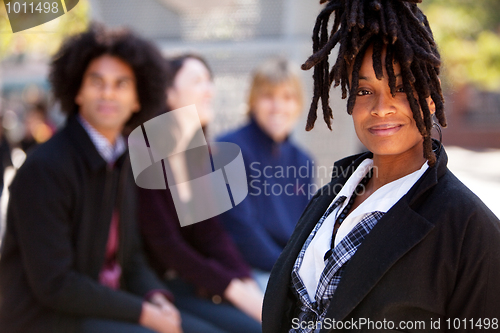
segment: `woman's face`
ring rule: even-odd
[[[270,89],[266,89],[258,94],[251,108],[255,120],[261,129],[266,133],[276,142],[282,142],[291,132],[300,113],[300,105],[297,94],[294,87],[291,83],[282,83]]]
[[[167,105],[173,110],[193,104],[195,103],[202,127],[207,125],[213,117],[213,113],[211,103],[214,93],[214,86],[211,78],[210,73],[203,63],[197,59],[191,58],[187,58],[184,62],[181,68],[177,73],[175,77],[173,86],[167,89]]]
[[[388,83],[388,76],[383,62],[383,80],[378,80],[375,75],[372,58],[373,49],[370,47],[365,54],[359,74],[359,85],[355,105],[352,114],[356,133],[361,142],[375,155],[399,155],[406,158],[423,158],[422,136],[417,128],[404,88],[399,64],[394,63],[394,70],[396,77],[396,96],[392,97]],[[428,101],[430,110],[434,112],[435,106],[430,97]],[[382,54],[382,59],[385,59],[385,50]]]

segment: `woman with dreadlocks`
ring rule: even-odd
[[[263,332],[326,332],[334,329],[360,331],[379,329],[384,331],[433,330],[457,330],[498,329],[500,316],[500,289],[497,282],[500,278],[500,222],[488,208],[447,169],[447,157],[441,142],[430,139],[434,115],[442,126],[446,126],[443,97],[439,77],[441,61],[428,21],[417,5],[418,0],[322,0],[326,5],[318,17],[313,35],[313,54],[301,68],[306,69],[314,68],[314,94],[306,128],[311,131],[315,123],[317,106],[320,101],[328,128],[333,117],[328,102],[330,85],[341,86],[343,98],[347,98],[347,112],[352,115],[357,136],[370,152],[345,158],[335,164],[337,176],[314,196],[303,213],[292,236],[273,269],[264,300]],[[340,44],[337,58],[330,69],[329,56],[336,44]],[[332,27],[328,26],[331,15],[335,18]]]

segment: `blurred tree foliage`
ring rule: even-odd
[[[481,89],[500,91],[500,0],[424,0],[420,5],[426,14],[432,27],[444,61],[442,81],[447,88],[457,88],[465,84],[472,84]],[[80,0],[79,4],[67,14],[57,19],[40,26],[21,32],[13,34],[8,21],[5,6],[0,3],[0,60],[8,56],[35,53],[50,55],[56,51],[64,37],[84,30],[88,24],[89,0]]]
[[[466,84],[471,84],[481,89],[500,91],[500,0],[423,0],[421,7],[428,18],[432,28],[444,62],[443,75],[443,82],[447,88],[455,89]]]
[[[65,37],[85,30],[88,24],[88,20],[89,4],[87,0],[80,0],[77,6],[66,14],[56,19],[39,26],[13,34],[9,23],[4,0],[0,5],[0,60],[10,56],[21,56],[25,54],[37,54],[43,56],[52,55],[59,47],[62,41]]]

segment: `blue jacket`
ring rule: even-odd
[[[290,237],[299,218],[309,199],[308,194],[312,189],[312,169],[313,163],[310,157],[288,139],[281,143],[276,143],[258,127],[253,119],[250,124],[236,131],[221,137],[217,141],[235,143],[241,148],[246,170],[249,189],[249,195],[237,206],[220,216],[225,227],[232,236],[247,262],[253,267],[266,271],[270,271]]]

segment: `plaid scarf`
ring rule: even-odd
[[[330,206],[320,219],[304,244],[298,256],[293,268],[291,275],[291,287],[298,299],[299,313],[297,317],[302,325],[298,329],[291,328],[289,333],[307,333],[319,331],[321,327],[321,323],[324,319],[332,297],[340,281],[345,265],[354,254],[361,243],[376,224],[382,217],[384,213],[377,211],[365,214],[359,223],[340,242],[333,250],[331,256],[326,259],[327,261],[316,290],[314,301],[311,302],[304,284],[298,273],[300,267],[304,258],[305,253],[309,245],[326,218],[335,210],[341,207],[346,198],[345,196],[340,196],[334,204]]]

